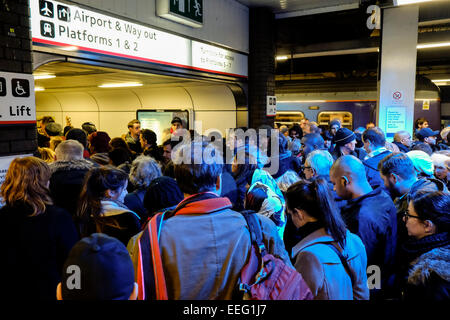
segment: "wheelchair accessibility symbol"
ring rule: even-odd
[[[11,82],[12,93],[14,97],[29,97],[30,95],[30,90],[29,81],[25,79],[12,79]]]

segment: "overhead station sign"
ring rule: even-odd
[[[203,26],[203,0],[156,0],[156,5],[157,15],[170,20],[193,27],[198,28]]]
[[[248,77],[248,56],[232,51],[209,45],[138,24],[72,5],[55,1],[39,0],[30,0],[33,45],[48,45],[60,47],[64,49],[73,48],[77,50],[135,60],[184,68],[243,78]]]
[[[36,114],[34,88],[34,79],[33,75],[29,74],[16,73],[0,72],[0,124],[9,124],[32,123],[36,123]]]

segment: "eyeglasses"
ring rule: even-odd
[[[309,166],[304,166],[303,169],[304,170],[308,169],[310,170],[313,168]]]
[[[424,220],[420,218],[420,217],[412,215],[410,215],[408,210],[406,210],[403,215],[405,219],[405,223],[409,218],[415,218],[420,220]]]

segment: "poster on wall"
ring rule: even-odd
[[[396,132],[407,129],[406,128],[406,107],[401,106],[398,106],[394,107],[388,107],[386,110],[386,136],[389,137],[393,137]]]

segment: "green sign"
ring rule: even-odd
[[[195,21],[203,24],[203,5],[202,0],[170,0],[170,12],[184,17]]]
[[[203,24],[203,0],[157,0],[157,14],[162,17],[168,19],[194,27],[201,27]]]

